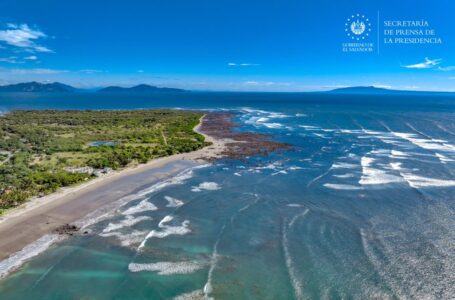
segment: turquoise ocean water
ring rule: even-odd
[[[274,153],[267,157],[251,157],[242,161],[228,160],[191,168],[164,182],[148,186],[129,197],[124,205],[87,227],[91,234],[71,238],[58,243],[28,262],[0,283],[0,299],[355,299],[454,299],[455,290],[455,98],[440,96],[356,96],[311,94],[280,94],[191,93],[175,95],[141,96],[77,94],[71,95],[47,95],[25,94],[0,96],[0,112],[16,108],[39,109],[121,109],[163,107],[233,111],[240,131],[251,131],[269,134],[275,140],[293,144],[294,150]]]

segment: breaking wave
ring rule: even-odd
[[[133,263],[129,263],[128,269],[132,272],[141,272],[146,271],[157,272],[158,275],[166,275],[185,274],[189,274],[199,270],[207,266],[207,262],[193,261],[186,262],[161,262],[145,264]]]
[[[192,187],[191,191],[195,192],[199,192],[203,190],[218,190],[222,188],[217,183],[213,182],[204,182],[196,186]]]
[[[38,255],[43,252],[54,243],[59,241],[63,239],[62,235],[53,234],[49,234],[44,236],[32,243],[28,245],[8,258],[0,262],[0,278],[3,278],[11,272],[18,268],[26,261]]]

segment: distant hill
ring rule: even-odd
[[[51,83],[28,82],[26,83],[21,83],[8,85],[0,86],[0,92],[73,92],[77,90],[74,87],[57,82]]]
[[[357,94],[362,95],[418,95],[432,94],[432,95],[436,94],[445,95],[455,95],[455,93],[447,92],[418,91],[395,90],[370,86],[357,86],[355,87],[339,88],[325,92],[331,94],[349,94],[353,95]]]
[[[177,92],[186,92],[186,90],[174,88],[158,87],[145,84],[142,84],[128,88],[125,88],[116,86],[112,86],[100,89],[98,92],[107,93],[156,93]]]

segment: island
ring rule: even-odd
[[[422,96],[428,96],[426,95],[436,96],[440,95],[443,96],[449,95],[453,96],[455,93],[451,92],[427,91],[403,90],[398,90],[380,87],[372,86],[353,86],[351,87],[347,87],[339,88],[324,92],[323,93],[335,94],[346,95],[387,95]]]
[[[139,94],[172,93],[177,93],[190,92],[187,90],[177,88],[161,87],[145,84],[141,84],[131,87],[109,86],[110,87],[86,89],[78,88],[63,83],[57,82],[50,83],[44,82],[44,83],[34,81],[28,82],[4,85],[0,86],[0,93],[62,93],[85,92],[114,93],[112,94],[120,93]]]
[[[13,84],[0,86],[0,92],[5,92],[9,93],[22,92],[47,93],[62,93],[75,92],[77,89],[69,85],[57,82],[49,83],[42,83],[34,81],[33,82],[29,82]]]
[[[116,86],[112,86],[100,89],[98,92],[105,93],[130,93],[128,94],[135,93],[176,93],[187,92],[187,90],[179,89],[176,88],[158,87],[145,84],[141,84],[131,87],[127,88]]]

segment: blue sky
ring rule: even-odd
[[[82,0],[15,0],[0,2],[0,84],[4,84],[31,80],[43,81],[59,81],[81,87],[97,87],[115,84],[125,86],[142,83],[202,90],[267,91],[302,91],[321,90],[344,86],[373,85],[402,89],[425,90],[455,90],[455,19],[452,15],[455,10],[455,2],[451,0],[402,0],[398,1],[318,0],[281,1],[275,0],[141,0],[120,1]],[[435,45],[384,45],[382,32],[384,20],[427,20],[444,43]],[[357,12],[371,19],[372,33],[368,41],[376,44],[373,53],[348,53],[341,51],[341,44],[349,41],[345,32],[346,19]],[[377,50],[377,30],[379,30],[379,54]],[[377,27],[377,13],[380,21]]]

